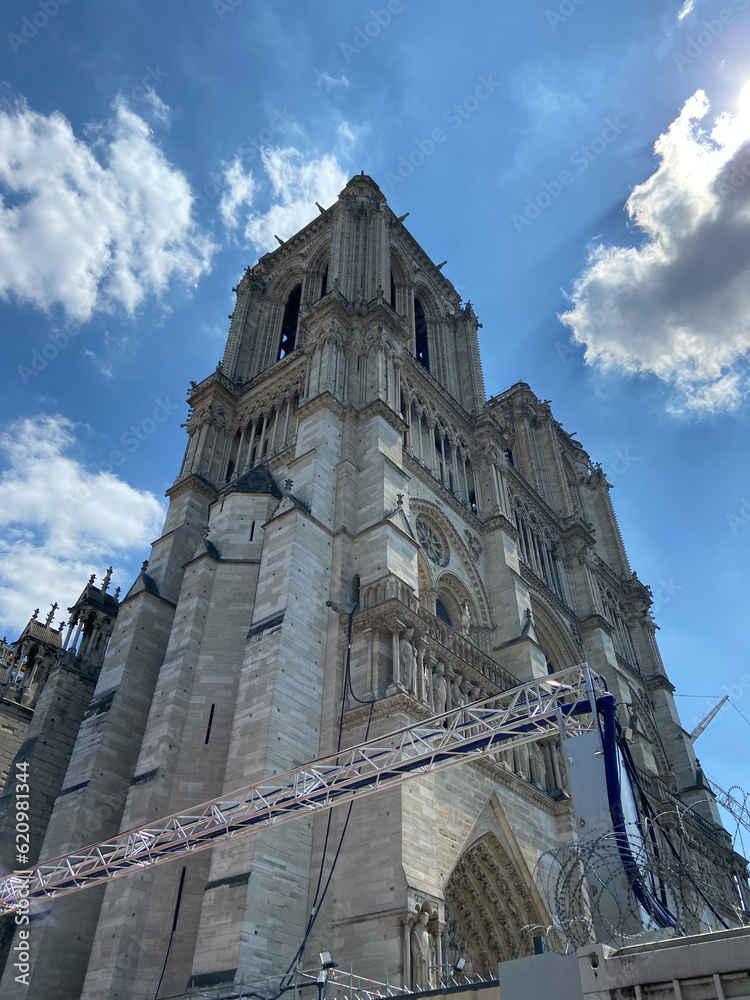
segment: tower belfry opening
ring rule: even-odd
[[[622,707],[641,807],[671,815],[710,904],[691,910],[692,931],[733,921],[745,874],[679,720],[658,646],[650,591],[631,570],[602,470],[523,381],[487,399],[479,353],[477,316],[389,207],[377,184],[364,174],[353,177],[333,205],[240,277],[225,353],[217,369],[189,389],[186,452],[171,488],[163,533],[122,601],[89,588],[75,609],[80,675],[93,690],[69,737],[69,760],[51,796],[30,864],[59,856],[294,770],[303,764],[446,712],[471,714],[467,705],[549,677],[586,661]],[[7,964],[0,992],[8,1000],[136,998],[215,990],[282,974],[294,957],[307,969],[325,949],[359,973],[412,991],[437,985],[442,964],[455,961],[483,975],[494,962],[533,952],[528,926],[554,924],[536,884],[534,860],[572,840],[571,772],[554,724],[543,738],[366,797],[345,817],[321,812],[250,835],[50,902],[34,928],[30,988],[20,987]],[[13,668],[34,683],[55,660],[61,694],[69,682],[54,629],[43,652],[35,622],[24,635]],[[5,698],[7,714],[34,711],[39,732],[60,708],[28,687],[24,697]]]
[[[414,302],[415,332],[415,354],[418,361],[428,370],[430,370],[430,366],[428,336],[427,323],[423,307],[419,299],[415,297]]]
[[[302,287],[299,283],[291,290],[284,309],[279,346],[278,359],[283,358],[295,349],[301,301]],[[327,280],[327,269],[323,279],[324,287]]]

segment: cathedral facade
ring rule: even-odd
[[[720,926],[736,904],[745,864],[734,852],[680,722],[656,642],[651,593],[630,568],[604,474],[524,382],[486,399],[477,339],[478,319],[389,208],[376,183],[362,174],[351,179],[335,203],[240,278],[224,357],[214,373],[190,388],[186,446],[163,531],[137,579],[111,615],[113,632],[49,816],[38,859],[52,858],[288,770],[345,747],[587,660],[616,696],[619,722],[652,808],[689,831],[691,863],[714,892],[692,931]],[[537,859],[577,836],[560,742],[550,739],[401,785],[334,811],[226,843],[186,859],[61,898],[41,908],[31,927],[32,985],[17,985],[8,963],[0,989],[4,998],[134,1000],[282,975],[297,955],[307,968],[324,949],[354,973],[414,989],[429,989],[461,957],[473,974],[492,977],[499,961],[534,953],[533,940],[555,921],[536,882]]]

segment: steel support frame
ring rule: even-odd
[[[304,815],[323,810],[442,769],[563,733],[570,736],[595,729],[598,723],[591,698],[606,695],[605,681],[582,664],[431,718],[307,764],[270,779],[198,805],[192,809],[122,833],[113,838],[0,879],[0,913],[10,913],[29,902],[49,899],[117,878]]]

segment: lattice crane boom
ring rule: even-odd
[[[23,900],[38,901],[69,893],[208,848],[222,842],[352,800],[444,768],[558,734],[573,736],[597,727],[596,700],[607,695],[604,681],[583,664],[533,681],[350,748],[150,824],[124,832],[108,840],[0,879],[0,913],[13,912]]]

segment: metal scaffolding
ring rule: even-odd
[[[458,764],[559,734],[573,736],[597,727],[596,700],[606,694],[605,682],[584,663],[401,729],[173,815],[64,856],[5,877],[0,882],[0,913],[10,913],[30,902],[48,899],[118,878],[271,826],[338,805]]]

